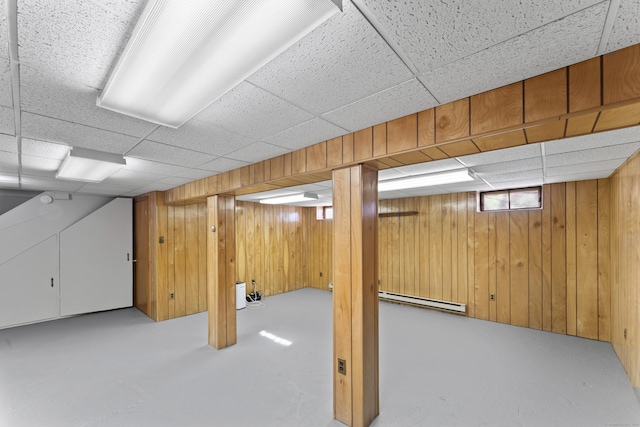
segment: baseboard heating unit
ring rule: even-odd
[[[383,291],[379,291],[379,299],[389,301],[421,306],[458,314],[466,315],[466,304],[432,299],[401,294],[394,293]]]

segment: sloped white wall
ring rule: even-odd
[[[50,204],[43,204],[37,196],[0,216],[0,265],[52,236],[57,234],[107,203],[114,198],[72,194],[70,200],[55,200]]]

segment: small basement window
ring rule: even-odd
[[[316,208],[316,219],[318,220],[333,219],[333,207],[331,206],[319,206],[317,207]]]
[[[479,193],[479,211],[498,211],[542,209],[542,186],[534,187],[483,192]]]

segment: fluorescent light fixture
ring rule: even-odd
[[[441,185],[474,180],[468,169],[461,169],[459,170],[430,174],[414,176],[404,178],[382,181],[378,182],[378,192],[424,187],[437,185]]]
[[[101,107],[169,127],[177,128],[307,34],[337,12],[342,9],[342,0],[185,0],[149,0],[97,103]]]
[[[115,154],[80,148],[73,148],[64,160],[59,170],[56,175],[56,178],[90,182],[100,182],[119,169],[127,164],[122,155]]]
[[[318,195],[313,193],[309,193],[305,192],[305,193],[291,195],[271,198],[264,199],[260,200],[260,204],[283,204],[300,202],[314,200],[318,200]]]

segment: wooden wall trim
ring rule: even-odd
[[[381,169],[487,151],[621,128],[640,124],[640,44],[554,71],[430,109],[326,141],[242,168],[192,182],[166,191],[165,198],[168,205],[180,205],[204,202],[208,196],[219,194],[245,194],[330,179],[330,171],[334,168],[366,163]]]

